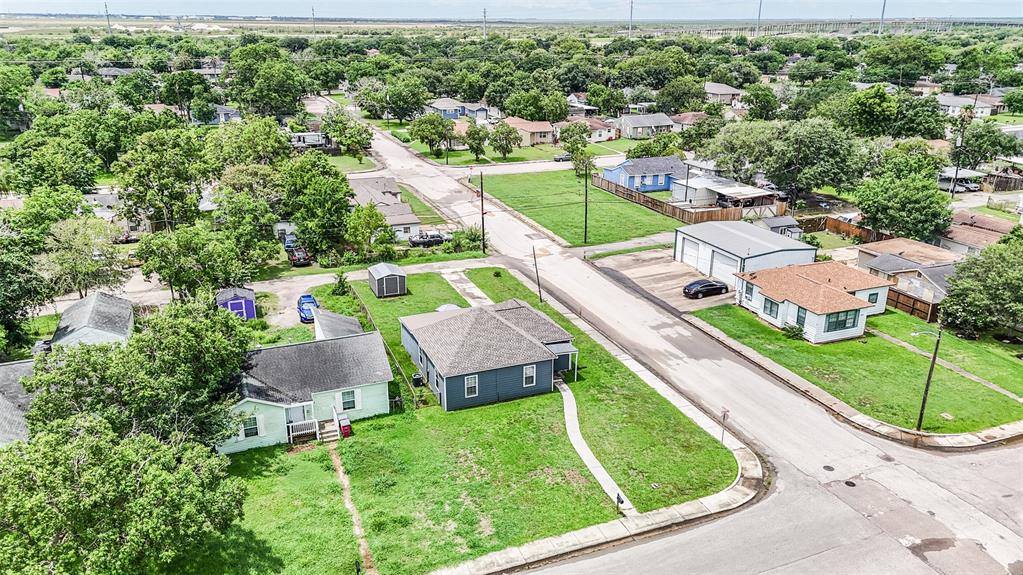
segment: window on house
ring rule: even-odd
[[[464,381],[465,389],[465,397],[468,398],[476,397],[478,394],[478,375],[470,375],[465,377]]]
[[[744,292],[745,299],[750,300],[753,298],[754,285],[750,282],[746,282]]]
[[[763,309],[765,313],[769,316],[773,318],[777,318],[779,310],[779,304],[776,302],[765,297]]]
[[[804,308],[800,307],[797,309],[796,320],[796,324],[801,327],[805,327],[806,311]]]
[[[403,229],[403,233],[406,234],[410,234],[411,230],[410,226],[404,226]]]
[[[254,416],[244,418],[242,428],[243,426],[243,436],[246,438],[253,437],[258,435],[258,425],[257,418]]]
[[[878,300],[879,294],[875,292],[868,295],[868,302],[872,304],[876,304]]]
[[[523,387],[530,387],[535,385],[536,381],[536,365],[523,366]]]
[[[825,332],[833,332],[852,328],[856,326],[858,322],[859,310],[842,311],[826,315],[826,323]]]
[[[352,410],[356,408],[355,390],[345,390],[341,392],[341,406],[343,411]]]

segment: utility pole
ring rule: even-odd
[[[879,23],[878,34],[879,37],[883,33],[884,23],[884,19],[886,7],[886,0],[883,0],[881,14]]]
[[[110,17],[107,2],[104,2],[104,9],[106,18],[106,22],[108,30],[108,35],[112,35],[112,29],[110,21]]]
[[[629,22],[628,33],[628,38],[632,40],[633,28],[633,10],[634,0],[630,0]]]
[[[487,39],[487,12],[486,8],[483,8],[483,40],[486,41]]]
[[[584,158],[586,165],[585,165],[584,188],[584,244],[588,244],[588,182],[590,177],[589,168],[589,157]],[[585,152],[583,152],[584,156]]]
[[[941,324],[939,323],[934,351],[931,360],[920,409],[916,426],[916,430],[920,431],[922,427],[929,390],[931,383],[936,361],[938,356],[943,330]]]
[[[312,26],[312,32],[314,36],[316,33],[316,25],[315,6],[311,6]]]
[[[966,111],[965,110],[960,113],[960,124],[959,133],[956,139],[956,149],[959,153],[956,156],[955,170],[950,187],[950,196],[954,202],[956,187],[958,182],[962,161],[962,153],[961,148],[964,141],[966,127],[972,122],[978,101],[979,97],[979,91],[975,95],[972,110]],[[980,70],[982,80],[983,70],[983,66]]]
[[[486,241],[485,220],[484,197],[484,175],[481,167],[480,174],[480,204],[481,226],[481,250],[485,256],[486,254]]]
[[[761,23],[762,8],[763,0],[759,0],[758,5],[758,11],[756,24],[756,28],[754,33],[754,37],[757,37],[759,35]]]
[[[535,250],[535,244],[532,248],[532,253],[534,264],[535,277],[538,296],[539,302],[543,304],[543,299],[541,286],[540,281]]]

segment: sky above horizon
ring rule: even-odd
[[[248,16],[308,16],[314,6],[318,17],[330,18],[447,19],[477,19],[485,6],[491,19],[546,19],[550,20],[613,19],[628,19],[628,0],[524,0],[496,2],[492,5],[473,0],[379,0],[364,3],[317,0],[300,0],[296,2],[281,2],[277,0],[107,0],[111,14],[191,15],[206,14]],[[757,0],[635,0],[634,16],[635,20],[674,20],[751,19],[756,17]],[[885,17],[897,18],[908,17],[1023,17],[1023,0],[889,0]],[[767,19],[877,18],[880,12],[882,0],[861,1],[817,0],[764,0],[763,17]],[[103,0],[0,0],[0,13],[57,13],[100,14],[103,10]]]

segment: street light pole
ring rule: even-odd
[[[590,175],[589,170],[589,158],[585,156],[585,152],[583,152],[584,156],[585,165],[584,188],[584,244],[588,244],[588,183]]]
[[[921,431],[928,397],[937,358],[940,346],[943,330],[940,324],[936,336],[936,341],[930,364],[924,390],[916,427],[916,431]]]
[[[484,255],[486,255],[486,242],[485,221],[484,198],[484,177],[482,167],[480,173],[480,204],[481,226],[481,250]]]
[[[758,12],[755,31],[754,36],[755,37],[759,36],[761,21],[762,8],[763,0],[759,0],[758,7]]]

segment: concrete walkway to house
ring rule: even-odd
[[[994,383],[973,374],[958,366],[939,357],[936,363],[970,380],[985,386],[1018,402],[1023,403],[1023,398],[1010,391],[1003,388]],[[932,353],[920,349],[909,343],[888,334],[872,328],[866,328],[868,332],[885,340],[927,358],[932,358]]]
[[[627,516],[637,516],[638,512],[621,489],[592,452],[582,435],[579,425],[576,401],[568,385],[562,382],[555,384],[563,397],[566,428],[571,444],[606,494],[617,504],[620,497],[623,502],[619,506],[620,511]]]
[[[464,270],[447,270],[441,272],[441,276],[461,295],[464,297],[471,307],[477,307],[486,305],[490,305],[494,302],[477,286],[466,276]]]

